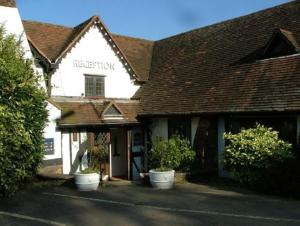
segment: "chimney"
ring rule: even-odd
[[[14,0],[0,0],[0,6],[11,7],[16,7],[16,1]]]

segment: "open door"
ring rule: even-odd
[[[131,178],[133,181],[141,179],[140,178],[140,173],[143,173],[144,171],[145,162],[144,161],[144,147],[143,130],[140,128],[135,128],[132,130],[131,137]]]

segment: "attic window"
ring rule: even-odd
[[[285,30],[281,29],[274,31],[273,35],[267,44],[263,52],[263,57],[264,59],[290,55],[295,54],[299,52],[299,46],[295,38],[294,37],[292,32]]]
[[[112,119],[123,119],[123,116],[119,109],[113,104],[112,104],[104,111],[103,115],[105,119],[111,118]]]

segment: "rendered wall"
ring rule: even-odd
[[[61,111],[56,107],[50,103],[48,103],[47,106],[48,114],[49,114],[48,118],[48,122],[46,127],[44,130],[44,138],[53,138],[54,140],[54,154],[50,155],[46,155],[44,156],[44,160],[49,160],[54,159],[61,158],[61,133],[56,128],[56,120],[60,118],[61,116]]]
[[[61,132],[62,138],[62,142],[61,144],[63,148],[62,151],[63,173],[64,174],[72,174],[79,171],[81,169],[85,169],[87,166],[87,156],[86,156],[88,144],[87,143],[87,135],[86,131],[74,130],[65,130]],[[77,133],[77,142],[74,138],[75,133]]]
[[[3,24],[5,29],[8,34],[13,34],[21,38],[22,44],[22,46],[25,52],[25,57],[29,59],[33,58],[32,57],[32,55],[26,36],[24,32],[24,28],[17,8],[0,6],[0,24]]]
[[[133,84],[133,80],[131,80],[129,75],[123,65],[102,34],[96,26],[92,26],[87,32],[66,56],[59,65],[59,67],[52,76],[52,96],[83,96],[85,92],[85,75],[100,75],[105,76],[105,97],[118,98],[128,98],[132,97],[139,87]]]

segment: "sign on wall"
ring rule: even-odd
[[[105,70],[109,70],[114,71],[115,69],[115,63],[109,62],[96,61],[88,60],[73,60],[73,66],[76,68],[81,68],[94,69]]]
[[[44,143],[44,149],[45,155],[50,155],[54,154],[54,138],[45,138]]]

